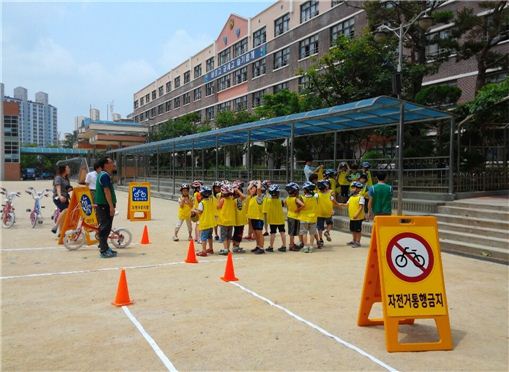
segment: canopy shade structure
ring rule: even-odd
[[[241,124],[226,128],[217,129],[206,132],[114,150],[109,152],[125,155],[144,154],[152,154],[156,152],[166,152],[195,150],[240,144],[251,142],[267,141],[333,132],[337,132],[397,125],[400,119],[401,103],[403,107],[403,115],[405,124],[437,120],[452,119],[449,114],[428,107],[386,96],[380,96],[323,109],[316,110]]]
[[[61,148],[31,147],[21,147],[20,152],[23,154],[29,154],[50,155],[54,154],[65,155],[86,155],[92,151],[90,150],[79,149],[65,148]]]

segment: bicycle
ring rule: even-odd
[[[2,209],[0,217],[2,221],[2,228],[9,228],[13,226],[15,222],[16,218],[15,213],[15,209],[13,206],[13,201],[15,197],[19,197],[22,195],[18,192],[8,192],[4,187],[0,187],[0,194],[5,195],[5,202],[2,206]]]
[[[25,192],[33,197],[34,201],[34,207],[31,209],[27,209],[25,210],[31,214],[29,216],[31,223],[33,229],[38,224],[43,224],[43,218],[41,209],[46,207],[41,205],[41,198],[49,196],[50,189],[45,189],[39,192],[34,189],[33,187],[29,187]]]
[[[85,222],[80,214],[76,229],[65,231],[63,243],[68,250],[77,250],[84,244],[87,232],[95,231],[95,240],[99,240],[98,237],[99,227],[95,225],[91,225]],[[112,228],[110,233],[108,239],[113,246],[120,249],[125,248],[131,243],[132,235],[128,229],[124,228]],[[79,213],[80,204],[71,212],[74,213]]]
[[[395,260],[395,264],[399,267],[401,268],[405,267],[408,263],[408,258],[405,256],[409,254],[413,256],[414,260],[414,264],[418,267],[423,268],[426,262],[424,257],[416,252],[416,249],[412,249],[412,251],[409,247],[405,247],[403,252],[397,256],[396,256]]]

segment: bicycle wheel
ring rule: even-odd
[[[402,268],[406,266],[408,262],[408,259],[404,256],[406,255],[401,254],[397,256],[395,260],[395,263],[398,267]]]
[[[80,248],[83,244],[85,240],[85,234],[80,230],[69,230],[65,232],[63,242],[65,247],[69,250],[76,250]]]
[[[423,268],[425,264],[426,263],[425,259],[422,255],[416,254],[414,257],[417,264],[416,266]]]
[[[34,211],[32,211],[30,215],[30,219],[32,227],[32,228],[36,228],[35,227],[37,223],[38,218],[37,217],[37,213]]]
[[[116,229],[112,229],[112,232],[110,233],[109,240],[115,248],[120,248],[118,249],[126,248],[131,243],[132,237],[131,232],[128,230],[124,228],[120,228]]]
[[[7,213],[2,216],[2,227],[7,228],[11,228],[15,222],[15,217],[14,213],[10,212],[12,213]]]

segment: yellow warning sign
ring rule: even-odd
[[[358,326],[385,324],[387,351],[447,350],[452,348],[448,311],[438,237],[438,229],[435,217],[385,216],[377,216],[374,222],[367,262],[363,290],[358,319]],[[440,338],[438,342],[408,343],[404,345],[398,341],[398,324],[413,324],[417,318],[433,318],[436,322]],[[382,302],[383,319],[370,319],[369,315],[372,305],[377,302]]]
[[[150,182],[129,182],[128,209],[128,213],[127,218],[130,220],[142,220],[144,221],[151,220],[151,211],[150,188]],[[141,217],[138,215],[141,214]]]

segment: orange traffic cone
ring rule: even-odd
[[[187,263],[198,263],[196,256],[194,242],[192,239],[189,244],[188,252],[187,257],[185,261]]]
[[[149,238],[147,225],[145,225],[144,228],[142,238],[140,243],[144,245],[145,244],[150,244]]]
[[[238,281],[238,277],[235,277],[233,261],[233,257],[231,252],[229,252],[227,258],[226,268],[225,269],[225,273],[223,277],[221,277],[222,280],[227,282],[232,281]]]
[[[127,283],[125,271],[125,269],[121,269],[121,272],[118,285],[116,296],[114,302],[112,302],[113,305],[118,306],[124,306],[129,305],[133,303],[130,298]]]

